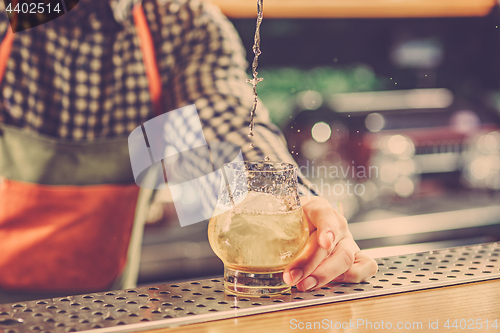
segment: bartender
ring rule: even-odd
[[[217,8],[203,1],[187,1],[81,0],[76,7],[57,19],[24,31],[13,33],[3,7],[0,16],[0,92],[0,304],[18,299],[41,298],[61,294],[91,292],[132,286],[123,283],[125,274],[134,276],[134,268],[130,266],[130,245],[133,240],[134,229],[144,217],[137,205],[142,195],[133,179],[126,140],[130,132],[155,115],[194,103],[201,119],[206,140],[230,142],[241,147],[245,160],[263,160],[266,155],[273,161],[293,161],[284,144],[279,130],[271,124],[264,107],[258,108],[254,136],[249,138],[246,130],[252,101],[250,88],[246,81],[244,51],[233,27]],[[284,281],[302,291],[319,287],[331,281],[358,282],[372,276],[377,270],[376,262],[362,253],[348,230],[347,221],[324,199],[309,195],[301,198],[304,214],[310,226],[311,234],[304,252],[285,269]]]

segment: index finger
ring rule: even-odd
[[[304,215],[309,224],[313,225],[317,230],[318,244],[324,249],[331,252],[338,242],[345,237],[347,229],[347,220],[335,210],[326,199],[316,197],[306,201],[303,205],[303,209]]]

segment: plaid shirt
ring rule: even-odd
[[[12,51],[0,88],[0,119],[6,123],[53,137],[75,141],[92,141],[101,138],[124,137],[152,116],[152,107],[145,70],[136,30],[131,13],[135,0],[81,0],[76,7],[63,16],[47,23],[15,34]],[[286,148],[280,132],[268,119],[267,111],[260,102],[257,112],[255,136],[248,138],[249,111],[252,103],[251,85],[246,82],[244,50],[235,29],[217,8],[203,1],[173,0],[143,0],[143,8],[151,31],[164,92],[163,103],[165,112],[194,103],[199,111],[206,142],[220,141],[231,142],[241,147],[245,160],[261,160],[267,155],[274,161],[294,162]],[[9,23],[3,7],[0,17],[0,34],[5,35]],[[254,143],[256,149],[250,149],[250,142]]]

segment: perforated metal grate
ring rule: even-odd
[[[332,284],[307,292],[300,292],[296,289],[276,297],[263,296],[259,298],[251,298],[227,294],[223,290],[223,283],[221,279],[204,280],[109,292],[0,305],[0,332],[7,333],[57,333],[96,330],[100,332],[141,331],[157,328],[168,327],[300,307],[404,292],[500,278],[500,243],[486,244],[439,250],[429,252],[382,258],[378,258],[379,272],[367,281],[357,284]]]

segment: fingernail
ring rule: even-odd
[[[317,285],[317,281],[315,277],[309,276],[303,281],[303,285],[306,290],[309,290],[313,288]]]
[[[320,240],[320,246],[326,250],[330,250],[332,247],[334,239],[334,236],[332,232],[330,231],[326,233],[321,233],[321,236],[320,236],[322,240]]]
[[[332,232],[329,232],[328,231],[327,236],[330,242],[328,248],[332,247],[332,246],[334,242],[334,236]]]
[[[294,268],[296,269],[292,269],[289,273],[292,281],[292,284],[296,284],[302,277],[303,273],[302,269],[298,268]]]

